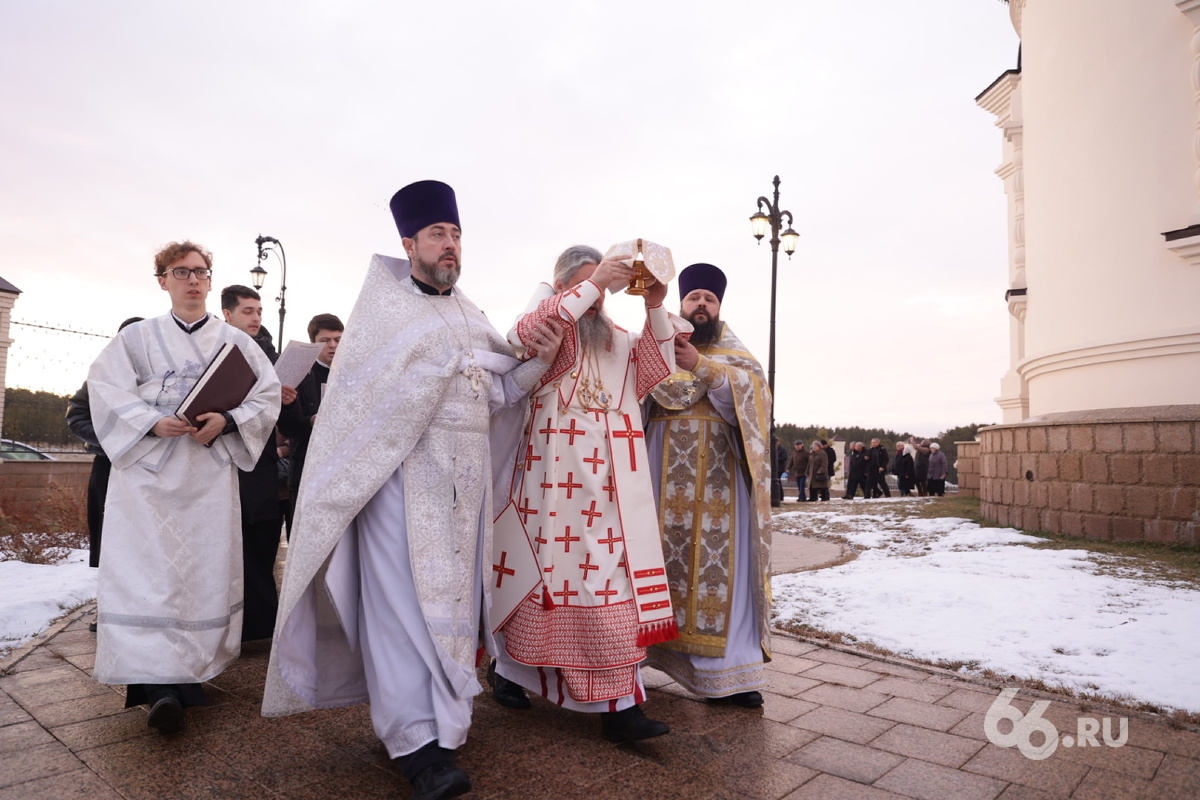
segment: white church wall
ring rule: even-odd
[[[1200,270],[1164,248],[1162,232],[1188,226],[1197,201],[1195,136],[1197,108],[1191,82],[1193,26],[1171,0],[1026,0],[1021,8],[1025,266],[1028,287],[1024,360],[1015,366],[1027,385],[1029,415],[1087,409],[1196,403],[1200,393]]]

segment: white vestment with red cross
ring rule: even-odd
[[[491,628],[501,634],[506,655],[523,666],[538,667],[539,685],[526,685],[533,692],[583,702],[607,701],[633,694],[638,687],[636,665],[646,657],[646,647],[677,636],[666,578],[640,405],[648,390],[674,372],[673,323],[661,305],[647,310],[647,323],[639,336],[615,327],[612,348],[585,352],[576,336],[575,323],[599,297],[600,289],[589,280],[559,295],[544,283],[508,337],[519,353],[528,352],[533,323],[552,317],[568,328],[558,357],[530,397],[531,410],[515,465],[511,501],[496,520],[493,550]],[[609,399],[608,409],[600,407],[598,377]],[[592,395],[588,403],[583,378],[589,378]]]

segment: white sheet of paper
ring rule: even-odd
[[[324,343],[313,343],[290,340],[274,365],[279,381],[286,386],[296,387],[311,369],[317,358],[324,348]]]

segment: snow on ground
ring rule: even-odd
[[[1200,712],[1200,684],[1195,678],[1200,656],[1200,639],[1195,633],[1200,614],[1200,592],[1189,585],[1165,582],[1139,569],[1137,559],[1106,556],[1103,567],[1091,551],[1035,549],[1025,545],[1043,540],[1006,528],[983,528],[963,518],[905,519],[905,513],[873,500],[870,514],[790,512],[778,516],[818,533],[828,530],[866,549],[854,561],[826,569],[774,577],[775,622],[805,623],[824,631],[845,633],[905,656],[927,661],[968,662],[970,668],[1035,679],[1079,691],[1131,697],[1168,707]]]
[[[64,561],[55,565],[30,564],[18,561],[0,561],[0,656],[14,649],[47,628],[53,620],[68,610],[95,598],[97,570],[88,567],[88,551],[73,549]]]

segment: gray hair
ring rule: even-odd
[[[556,260],[553,276],[555,284],[569,284],[580,269],[587,264],[599,264],[603,257],[599,251],[587,245],[573,245],[565,250]]]

